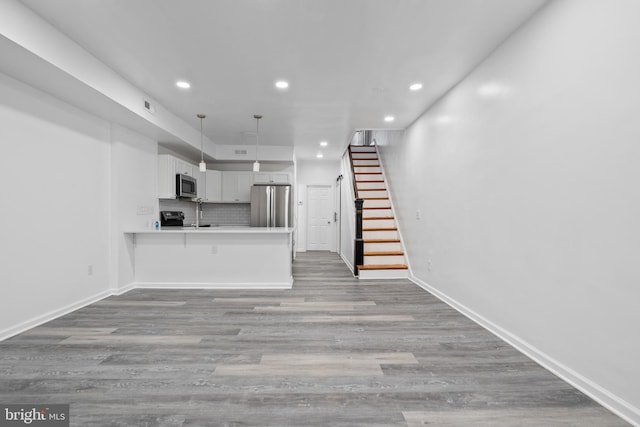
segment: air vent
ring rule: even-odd
[[[149,100],[145,99],[144,100],[144,108],[151,113],[155,113],[155,109],[154,107]]]
[[[235,150],[235,154],[238,155],[247,155],[247,150]]]

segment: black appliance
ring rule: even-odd
[[[169,227],[174,226],[179,227],[183,227],[184,217],[185,219],[184,213],[180,211],[161,211],[160,214],[161,227]]]

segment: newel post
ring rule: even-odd
[[[355,242],[354,249],[355,247],[354,260],[354,273],[357,277],[359,274],[358,266],[363,264],[364,251],[363,228],[362,221],[363,223],[363,206],[364,200],[357,198],[355,201],[355,222],[356,220],[355,229]]]

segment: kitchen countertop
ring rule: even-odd
[[[295,228],[289,227],[262,227],[240,226],[214,226],[212,227],[202,227],[198,229],[194,227],[164,227],[159,230],[147,229],[142,228],[138,229],[124,230],[124,233],[129,234],[208,234],[288,234],[293,232]]]

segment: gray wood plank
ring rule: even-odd
[[[628,424],[482,328],[407,280],[383,280],[364,283],[354,279],[338,255],[322,252],[299,253],[294,264],[294,285],[292,290],[136,290],[87,306],[0,343],[0,402],[71,403],[71,426],[190,426],[229,425],[280,426],[400,426],[417,425],[576,426],[622,426]]]

